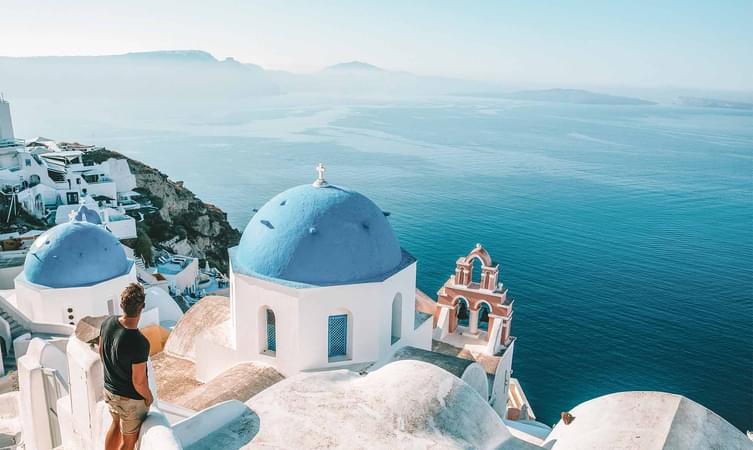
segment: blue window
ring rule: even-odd
[[[330,358],[334,357],[347,356],[348,320],[348,316],[344,314],[342,315],[337,315],[329,316],[328,321],[328,355]]]
[[[275,313],[270,309],[266,309],[266,326],[267,346],[266,350],[272,352],[276,352],[276,328]]]

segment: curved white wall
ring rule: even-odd
[[[159,321],[176,323],[183,315],[182,311],[171,296],[161,288],[152,287],[145,290],[146,297],[145,304],[145,309],[148,310],[155,308],[159,309]]]
[[[137,281],[135,264],[128,273],[119,277],[91,286],[74,288],[65,288],[55,289],[42,286],[27,281],[23,272],[18,275],[15,280],[17,302],[19,309],[25,313],[29,319],[35,322],[68,324],[72,322],[76,323],[84,316],[97,316],[120,313],[119,301],[120,295],[127,285]]]
[[[461,376],[461,379],[471,386],[481,396],[484,401],[487,401],[489,397],[489,384],[487,374],[484,368],[479,364],[474,362],[468,366]]]

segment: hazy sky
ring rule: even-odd
[[[0,56],[108,54],[161,49],[202,49],[222,58],[229,56],[269,68],[311,72],[327,65],[350,60],[361,60],[390,69],[474,79],[542,83],[652,87],[690,87],[753,90],[753,0],[727,1],[637,1],[408,1],[232,1],[228,0],[180,1],[140,0],[117,1],[99,0],[0,0]]]

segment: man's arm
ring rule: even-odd
[[[101,360],[103,360],[103,349],[102,338],[100,334],[98,345],[99,355]]]
[[[149,388],[147,370],[147,362],[142,362],[144,363],[132,364],[132,382],[135,389],[145,400],[146,405],[149,406],[153,403],[153,397]]]

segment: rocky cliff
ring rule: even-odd
[[[147,234],[156,248],[164,248],[172,252],[200,258],[203,265],[205,259],[212,266],[226,273],[228,268],[228,248],[237,245],[240,239],[240,232],[229,224],[226,213],[214,205],[203,202],[181,183],[170,180],[167,175],[152,167],[111,150],[101,149],[86,153],[84,159],[99,162],[112,158],[127,160],[131,171],[135,176],[137,185],[136,190],[150,200],[156,210],[151,214],[145,214],[143,222],[138,222],[139,232]]]

